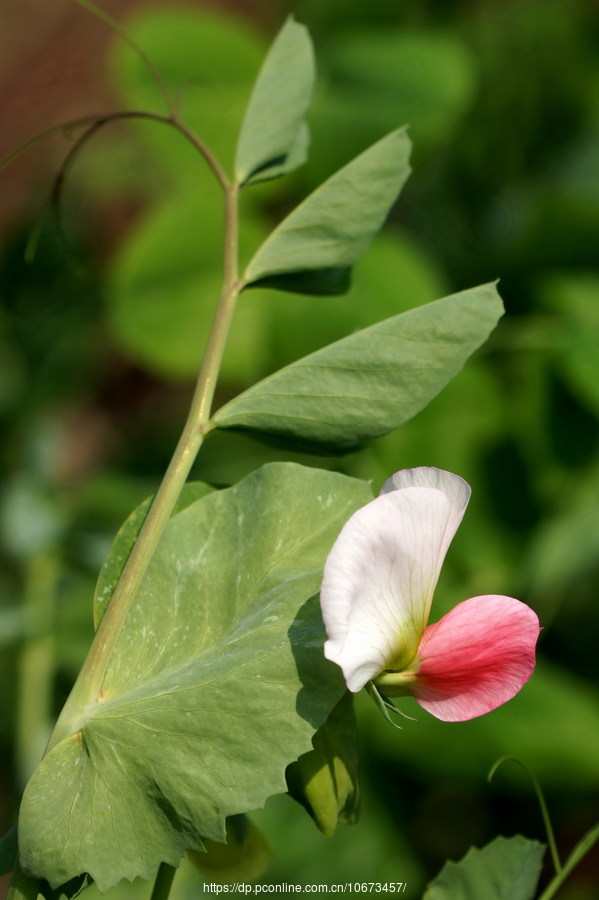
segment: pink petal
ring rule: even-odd
[[[464,721],[487,713],[509,700],[520,690],[532,674],[535,663],[535,646],[540,630],[538,617],[528,606],[513,598],[487,594],[467,600],[459,604],[438,622],[426,628],[418,650],[420,665],[411,692],[422,707],[437,718],[446,721]]]

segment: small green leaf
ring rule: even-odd
[[[292,170],[305,161],[308,143],[308,134],[304,119],[311,99],[315,70],[312,45],[306,28],[289,18],[277,36],[262,66],[253,90],[239,137],[235,166],[236,180],[240,185],[272,178]]]
[[[543,844],[519,836],[508,839],[499,837],[481,849],[471,848],[459,863],[447,862],[439,875],[428,887],[423,896],[423,900],[532,900],[537,886],[545,849]]]
[[[245,270],[244,279],[247,286],[269,286],[297,292],[323,294],[338,292],[340,283],[347,287],[347,276],[343,274],[360,258],[383,223],[409,174],[410,143],[403,128],[393,132],[372,146],[331,177],[284,219],[261,246]]]
[[[285,767],[311,748],[311,739],[346,689],[337,667],[323,658],[324,635],[317,598],[325,558],[342,525],[353,512],[372,498],[367,484],[333,473],[281,463],[263,467],[232,488],[206,495],[170,519],[112,653],[97,702],[81,712],[82,728],[49,751],[27,786],[21,808],[19,844],[21,864],[26,874],[45,878],[53,888],[86,871],[103,892],[123,878],[152,878],[161,862],[177,866],[185,850],[202,849],[204,840],[224,841],[226,818],[261,807],[269,796],[286,790]]]
[[[358,761],[356,722],[352,695],[347,691],[313,738],[313,749],[302,756],[288,768],[286,775],[290,795],[304,806],[322,832],[328,836],[333,836],[338,824],[352,824],[357,821],[359,809]]]
[[[242,429],[277,439],[301,442],[306,449],[350,450],[363,440],[390,432],[418,413],[460,370],[467,359],[487,338],[504,310],[494,285],[484,285],[440,300],[384,321],[343,339],[288,366],[244,392],[217,411],[212,421],[219,427]]]

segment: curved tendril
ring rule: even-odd
[[[225,194],[229,184],[228,178],[216,158],[200,138],[180,120],[173,116],[169,117],[143,110],[123,110],[101,115],[75,120],[50,129],[27,141],[0,162],[0,170],[23,152],[43,138],[61,132],[69,131],[86,126],[85,131],[77,138],[64,159],[54,179],[49,201],[49,205],[55,216],[59,232],[65,244],[67,243],[61,223],[60,206],[65,181],[68,170],[89,140],[109,122],[128,119],[143,119],[169,125],[181,133],[202,156],[214,174]],[[26,249],[26,260],[30,262],[34,257],[39,237],[45,218],[45,212],[41,213],[40,219],[33,232]]]
[[[487,779],[490,784],[498,768],[506,761],[512,761],[521,766],[530,778],[537,797],[547,836],[548,843],[550,850],[555,871],[559,874],[562,870],[562,866],[556,844],[554,831],[541,787],[536,777],[530,768],[521,760],[517,757],[507,755],[498,759],[494,764],[488,774]]]
[[[120,36],[138,56],[145,66],[157,87],[171,116],[176,116],[176,105],[162,75],[151,59],[132,37],[124,27],[107,13],[90,0],[73,0],[80,6],[101,20]]]

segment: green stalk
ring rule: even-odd
[[[54,639],[55,593],[59,570],[58,559],[53,551],[39,552],[27,560],[25,569],[24,610],[26,632],[20,659],[17,700],[16,748],[15,752],[21,784],[25,784],[43,754],[51,724],[54,669],[55,656]]]
[[[562,868],[556,874],[539,899],[540,900],[551,900],[573,870],[599,839],[599,823],[587,832],[574,848]]]
[[[102,684],[111,654],[148,566],[206,434],[211,430],[210,415],[219,370],[227,337],[241,286],[237,272],[238,234],[238,186],[227,183],[225,194],[226,204],[223,285],[188,416],[183,431],[165,475],[147,515],[136,542],[124,567],[89,653],[50,739],[48,750],[80,729],[102,700],[109,699],[102,696]]]
[[[176,872],[176,868],[166,863],[161,863],[154,884],[150,900],[166,900],[169,896],[171,888]]]

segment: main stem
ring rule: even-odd
[[[223,285],[187,419],[171,461],[116,586],[89,653],[50,739],[48,749],[80,729],[101,700],[110,699],[101,695],[102,684],[111,654],[154,552],[193,464],[206,433],[211,430],[210,417],[220,364],[240,288],[237,269],[238,243],[238,185],[224,184],[226,201]]]

